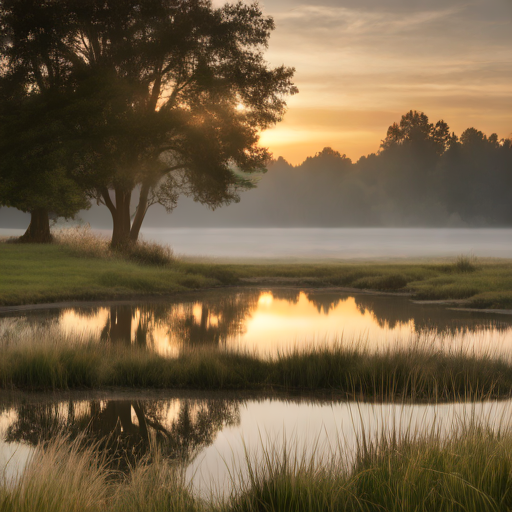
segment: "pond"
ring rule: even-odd
[[[409,346],[413,343],[428,344],[444,350],[468,350],[476,353],[495,352],[508,356],[512,354],[512,316],[451,310],[439,305],[413,303],[409,298],[349,293],[333,290],[285,288],[267,290],[246,288],[185,295],[175,299],[136,303],[127,302],[83,304],[73,307],[41,307],[35,310],[18,310],[0,315],[0,339],[15,330],[41,328],[56,329],[66,335],[100,344],[113,344],[142,347],[171,357],[188,348],[213,348],[247,351],[262,356],[270,356],[296,348],[308,349],[314,346],[330,346],[341,343],[364,346],[373,351]]]
[[[155,439],[164,457],[182,460],[186,469],[186,478],[196,493],[206,495],[212,490],[227,494],[233,484],[229,475],[245,474],[247,452],[253,465],[263,461],[264,449],[281,455],[285,442],[292,457],[305,455],[320,462],[334,455],[341,455],[348,466],[364,436],[367,442],[374,441],[385,432],[396,432],[397,436],[419,436],[436,432],[441,438],[454,433],[463,425],[475,420],[496,429],[510,429],[512,406],[511,401],[443,404],[411,404],[338,402],[300,399],[242,399],[219,394],[202,395],[194,393],[145,398],[140,394],[81,396],[35,398],[31,397],[0,398],[0,467],[6,467],[5,476],[12,480],[21,471],[39,441],[50,440],[59,432],[74,440],[79,434],[85,434],[85,444],[108,452],[112,457],[112,466],[119,471],[128,471],[129,466],[136,466],[150,450],[150,439]]]
[[[212,489],[227,494],[233,484],[230,475],[244,475],[247,453],[254,465],[263,460],[265,447],[280,454],[286,442],[292,455],[321,459],[338,454],[349,465],[362,441],[376,440],[383,432],[416,435],[437,432],[441,437],[451,434],[468,422],[479,421],[494,428],[508,429],[511,425],[512,401],[440,404],[362,403],[308,398],[256,397],[249,395],[168,391],[164,393],[120,391],[58,395],[0,394],[0,466],[8,479],[16,478],[40,441],[53,439],[58,432],[72,439],[85,434],[85,443],[110,453],[116,470],[124,471],[140,462],[149,452],[151,439],[155,439],[166,458],[183,461],[187,478],[196,492],[206,494]],[[221,350],[240,350],[271,357],[279,352],[345,343],[365,346],[372,351],[382,351],[424,343],[442,350],[468,350],[477,354],[490,351],[510,357],[512,353],[512,317],[451,310],[438,305],[414,303],[407,297],[349,293],[332,289],[277,288],[273,289],[236,288],[229,290],[204,292],[151,302],[84,303],[73,307],[40,307],[32,310],[20,308],[0,315],[0,340],[8,340],[13,332],[56,330],[70,337],[103,345],[117,345],[141,348],[172,357],[186,349],[217,348]]]

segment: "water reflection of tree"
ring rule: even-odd
[[[201,301],[184,303],[155,303],[139,305],[112,305],[108,310],[108,317],[102,329],[101,338],[105,343],[153,349],[157,344],[159,335],[168,338],[174,347],[217,347],[236,337],[245,333],[247,322],[258,306],[258,302],[262,294],[271,293],[274,299],[297,304],[303,291],[296,289],[275,289],[271,291],[250,290],[223,292],[203,295]],[[405,297],[396,297],[356,294],[352,297],[361,314],[370,313],[380,327],[393,329],[400,325],[408,325],[412,321],[416,332],[431,330],[453,334],[457,332],[490,328],[501,330],[510,328],[512,321],[505,317],[476,315],[450,310],[440,306],[415,304]],[[352,295],[329,291],[305,291],[306,299],[316,308],[319,314],[328,315]],[[23,316],[34,325],[39,325],[44,318],[47,325],[59,317],[59,309],[43,314]],[[99,315],[101,308],[82,308],[74,310],[77,314],[91,318]]]
[[[298,304],[302,290],[298,289],[294,290],[290,289],[275,289],[270,292],[275,300],[284,300],[291,304]]]
[[[312,292],[306,294],[307,297],[310,303],[314,305],[320,314],[322,313],[327,315],[334,309],[342,302],[346,301],[350,297],[347,295],[342,295],[339,293],[310,293]]]
[[[416,304],[406,297],[395,297],[364,294],[344,295],[333,292],[309,292],[305,294],[309,301],[317,308],[318,312],[327,315],[338,306],[341,302],[346,301],[349,297],[353,297],[356,305],[361,314],[370,313],[380,327],[393,329],[402,324],[407,325],[413,320],[415,332],[433,330],[454,334],[455,332],[488,328],[503,330],[510,328],[512,323],[508,318],[473,315],[467,312],[455,311],[440,305]]]
[[[136,465],[141,459],[150,453],[150,444],[155,442],[165,457],[191,462],[203,448],[212,444],[218,432],[226,426],[239,424],[239,403],[234,401],[216,399],[214,400],[180,400],[174,401],[120,400],[49,403],[23,404],[16,407],[16,417],[8,427],[6,433],[6,442],[23,442],[33,445],[53,439],[58,434],[68,436],[71,441],[82,435],[84,445],[92,446],[110,456],[112,466],[125,471],[129,465]],[[177,406],[177,410],[172,419],[168,417],[171,407]]]
[[[455,311],[439,305],[416,304],[405,298],[365,295],[361,294],[354,297],[358,309],[363,314],[367,311],[373,314],[379,326],[393,328],[400,324],[408,324],[412,319],[416,333],[428,330],[434,330],[453,334],[458,331],[463,331],[487,328],[493,328],[504,330],[511,327],[511,320],[498,319],[488,315],[484,317],[467,312]]]
[[[259,292],[239,292],[204,298],[201,302],[180,304],[150,304],[139,306],[116,305],[110,307],[108,318],[101,334],[101,339],[112,343],[130,346],[133,342],[140,347],[150,347],[154,342],[153,330],[156,325],[162,326],[170,339],[175,339],[181,346],[217,346],[224,343],[230,337],[243,333],[245,329],[245,323],[251,313],[257,306]],[[198,306],[200,310],[200,315],[195,314]],[[134,330],[134,321],[138,322]],[[134,339],[131,338],[134,331]]]
[[[245,291],[228,294],[223,294],[211,299],[207,299],[195,304],[187,304],[183,315],[177,314],[169,317],[169,333],[176,337],[184,346],[215,346],[222,345],[230,338],[244,333],[246,328],[246,322],[257,307],[260,291]],[[196,306],[200,306],[200,314],[196,316],[194,310]]]

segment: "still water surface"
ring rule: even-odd
[[[435,431],[445,437],[473,419],[503,430],[511,427],[512,405],[511,401],[444,404],[374,404],[336,401],[242,398],[218,394],[202,395],[197,393],[161,395],[125,394],[74,395],[65,399],[48,396],[41,398],[0,396],[0,472],[13,479],[20,472],[39,441],[51,439],[59,432],[73,438],[84,432],[89,443],[98,442],[97,447],[115,456],[115,466],[122,471],[139,462],[148,452],[150,439],[154,437],[167,458],[184,460],[187,477],[197,493],[206,493],[213,488],[220,492],[230,492],[231,477],[239,467],[244,475],[246,449],[255,464],[263,458],[263,446],[281,450],[285,441],[293,453],[320,458],[342,453],[348,465],[364,433],[370,441],[386,431],[415,435]],[[77,334],[96,343],[141,347],[171,356],[189,347],[246,350],[262,355],[275,355],[278,351],[339,343],[365,343],[370,350],[384,350],[420,342],[434,345],[441,349],[461,349],[479,352],[490,350],[510,357],[512,353],[512,320],[509,316],[452,311],[440,306],[415,304],[407,298],[343,293],[331,290],[283,289],[241,289],[189,295],[178,300],[136,304],[118,303],[33,311],[16,311],[0,316],[0,341],[16,330],[58,329],[67,334]]]
[[[16,311],[0,316],[0,337],[17,329],[40,327],[56,328],[66,334],[77,334],[96,343],[143,347],[161,354],[173,356],[186,348],[218,347],[223,349],[247,351],[262,356],[274,355],[295,348],[307,349],[313,346],[331,346],[337,343],[353,344],[373,350],[380,350],[408,346],[412,343],[434,344],[436,348],[449,350],[462,349],[481,353],[489,350],[510,356],[512,352],[512,317],[505,315],[493,315],[450,310],[438,305],[415,304],[406,297],[394,297],[363,294],[351,294],[325,290],[276,289],[271,290],[240,289],[190,295],[179,300],[137,304],[117,303],[91,306],[86,304],[80,307],[42,310],[27,312]]]
[[[436,432],[442,438],[475,420],[493,428],[510,429],[512,406],[511,401],[428,405],[378,404],[300,400],[236,399],[217,395],[203,396],[197,395],[154,399],[107,397],[102,398],[57,400],[49,398],[41,400],[0,400],[0,468],[5,468],[5,475],[11,480],[21,471],[39,441],[52,439],[57,433],[63,433],[74,439],[79,433],[85,433],[88,444],[96,443],[97,449],[107,451],[115,460],[110,466],[126,472],[129,465],[137,465],[149,451],[149,440],[154,438],[166,458],[183,460],[186,470],[186,477],[196,492],[207,493],[213,489],[219,492],[229,492],[232,484],[230,476],[240,471],[246,475],[245,450],[255,465],[262,461],[264,447],[281,455],[285,442],[291,455],[311,457],[320,462],[336,454],[349,465],[365,432],[367,443],[386,432],[414,436]]]

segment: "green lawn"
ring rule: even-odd
[[[66,248],[58,245],[34,245],[0,244],[0,305],[11,305],[50,302],[69,300],[84,300],[118,298],[146,294],[164,294],[211,286],[218,284],[217,280],[200,275],[185,273],[178,268],[167,268],[141,265],[119,259],[81,258],[70,254]]]
[[[469,299],[467,306],[482,308],[512,308],[512,260],[473,262],[468,266],[454,263],[316,263],[233,264],[197,263],[179,259],[164,266],[142,265],[120,258],[84,257],[62,245],[23,245],[0,243],[0,306],[73,300],[125,298],[147,295],[167,294],[216,286],[261,284],[276,285],[282,284],[315,287],[333,286],[394,292],[404,291],[413,293],[417,299],[432,300]]]

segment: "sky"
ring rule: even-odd
[[[458,136],[468,127],[474,127],[489,135],[495,131],[500,138],[512,135],[512,0],[319,0],[266,0],[259,3],[264,13],[274,18],[276,27],[265,55],[270,64],[277,66],[283,64],[296,68],[295,82],[301,92],[288,100],[289,109],[283,122],[262,134],[261,143],[272,151],[275,157],[282,156],[292,163],[298,164],[327,145],[357,161],[361,156],[377,151],[388,127],[411,109],[425,112],[433,122],[443,118]],[[215,0],[213,4],[222,5],[223,0]]]

